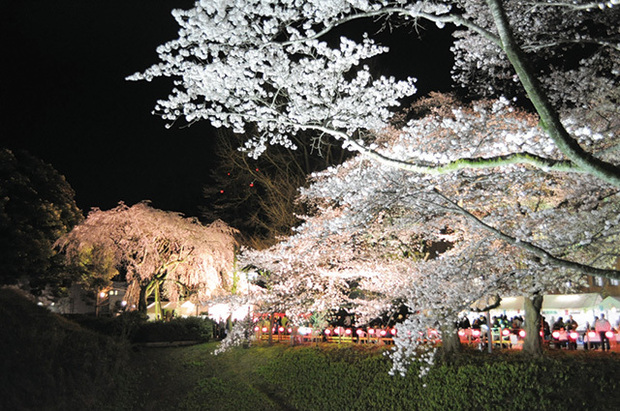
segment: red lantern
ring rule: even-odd
[[[609,339],[613,338],[613,332],[611,331],[607,331],[605,334],[605,336]]]
[[[364,332],[362,331],[364,330],[358,329],[356,332],[356,333],[358,336],[362,336]]]
[[[368,331],[369,334],[374,335],[375,331],[373,328],[369,328]]]
[[[331,330],[330,329],[327,329],[323,332],[327,335],[330,335],[331,334]]]
[[[519,331],[519,335],[521,338],[525,338],[526,337],[526,333],[525,330],[521,330]]]
[[[510,330],[506,329],[505,328],[502,332],[503,337],[504,336],[508,336],[510,334]]]
[[[553,331],[552,336],[553,338],[558,339],[559,339],[560,335],[560,332],[558,331]]]
[[[350,335],[352,331],[350,330],[352,329],[346,329],[345,332],[346,335]]]

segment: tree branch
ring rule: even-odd
[[[544,249],[537,246],[529,242],[520,240],[505,233],[498,229],[487,224],[445,196],[438,190],[434,188],[434,192],[453,207],[451,210],[465,217],[479,227],[491,233],[507,243],[525,250],[539,257],[551,265],[569,269],[576,270],[588,275],[604,277],[612,279],[620,279],[620,271],[611,269],[602,269],[579,263],[556,257]]]
[[[529,66],[529,63],[520,47],[515,40],[501,0],[486,0],[491,12],[502,42],[502,47],[515,70],[528,96],[535,107],[548,134],[557,146],[568,158],[585,171],[615,186],[620,187],[620,167],[596,158],[584,150],[566,130],[560,121],[558,113],[554,110],[533,71]]]
[[[570,161],[548,159],[543,157],[528,153],[516,153],[500,156],[485,158],[462,158],[446,164],[440,165],[424,165],[413,163],[410,161],[392,158],[378,152],[353,139],[345,133],[322,126],[307,126],[306,128],[324,132],[344,141],[351,146],[357,151],[366,156],[381,163],[392,167],[414,172],[433,175],[444,174],[470,168],[490,168],[515,164],[528,164],[546,171],[579,172],[585,172]]]

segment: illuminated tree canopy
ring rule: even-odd
[[[619,9],[617,0],[605,3],[480,0],[431,1],[345,0],[276,1],[262,0],[223,2],[202,0],[189,10],[172,12],[180,27],[179,38],[157,48],[161,62],[130,78],[136,80],[165,76],[175,79],[173,94],[156,105],[155,112],[171,122],[182,118],[189,122],[204,120],[239,133],[257,130],[242,148],[252,156],[260,156],[271,144],[294,148],[292,136],[304,132],[319,138],[331,136],[361,156],[319,175],[303,196],[318,209],[298,230],[298,234],[261,255],[247,254],[280,277],[283,285],[292,271],[319,291],[326,279],[342,279],[362,273],[384,273],[380,276],[368,275],[363,284],[380,296],[405,299],[412,309],[438,313],[414,319],[402,326],[412,331],[433,321],[446,324],[479,293],[514,291],[530,296],[578,279],[584,273],[620,279],[611,262],[617,257],[618,191],[620,184],[619,118],[620,52],[618,48]],[[358,20],[414,31],[424,21],[455,28],[453,80],[477,101],[470,106],[443,99],[420,111],[396,115],[403,100],[415,94],[415,80],[375,76],[367,64],[372,58],[390,51],[367,34],[355,39],[347,38],[346,25]],[[411,248],[417,243],[449,242],[451,246],[435,259],[395,258],[386,250],[404,244]],[[397,353],[394,371],[402,372],[416,345],[402,337]],[[532,107],[531,113],[515,108],[513,96],[521,107]],[[310,276],[321,273],[316,283]]]
[[[235,274],[236,230],[218,220],[205,227],[195,219],[183,217],[177,213],[154,209],[145,203],[139,203],[131,207],[121,204],[113,209],[105,211],[95,209],[90,212],[86,220],[57,241],[57,245],[63,250],[70,261],[79,263],[83,250],[98,247],[113,255],[113,259],[117,268],[126,272],[126,279],[129,285],[126,297],[129,305],[139,306],[141,310],[146,310],[146,298],[153,294],[158,302],[160,290],[169,300],[176,301],[181,297],[196,294],[201,301],[228,293],[241,286]]]
[[[344,145],[393,166],[412,170],[433,172],[440,164],[426,163],[420,158],[385,157],[374,150],[373,135],[388,125],[392,108],[398,106],[400,99],[415,93],[414,79],[374,78],[364,61],[388,51],[387,47],[379,46],[367,34],[357,42],[343,36],[335,47],[322,39],[344,23],[361,19],[385,19],[392,24],[413,25],[423,19],[441,25],[454,24],[468,43],[456,42],[457,69],[463,73],[473,60],[476,65],[488,67],[484,74],[499,75],[498,67],[508,62],[539,115],[547,133],[572,167],[584,170],[615,185],[620,185],[620,171],[615,163],[595,156],[581,145],[566,129],[540,82],[554,76],[560,98],[568,93],[574,101],[583,101],[585,97],[576,98],[584,90],[596,91],[598,100],[615,87],[601,89],[600,84],[617,85],[618,77],[617,23],[619,19],[615,1],[607,3],[601,11],[596,3],[571,4],[555,3],[532,6],[530,2],[513,1],[505,4],[501,0],[440,2],[368,1],[239,1],[230,3],[201,0],[190,10],[172,12],[180,25],[179,38],[157,48],[161,63],[129,78],[149,80],[160,75],[175,78],[175,88],[167,100],[158,101],[155,111],[171,122],[183,116],[189,123],[205,119],[217,127],[224,126],[241,133],[251,124],[259,132],[245,144],[252,155],[259,155],[271,144],[293,146],[290,135],[302,130],[312,130],[341,139]],[[595,62],[584,63],[580,76],[589,86],[567,92],[561,85],[575,80],[575,73],[563,77],[555,71],[546,74],[533,71],[526,50],[541,51],[549,56],[556,56],[571,43],[590,45],[608,58],[611,71],[592,68]],[[541,153],[513,152],[511,162],[529,162],[544,168],[558,161]],[[480,153],[477,164],[489,163],[492,167],[500,160]],[[597,31],[579,23],[589,16],[596,16],[591,26],[604,28]],[[550,32],[548,25],[551,15],[559,26]],[[467,87],[470,76],[456,76]],[[487,59],[493,53],[506,56]],[[525,40],[535,43],[520,45]],[[535,161],[527,154],[536,154]]]
[[[502,295],[522,295],[527,297],[570,290],[582,284],[584,274],[615,277],[617,271],[610,269],[620,255],[618,244],[620,207],[618,190],[585,174],[547,171],[521,164],[503,168],[501,173],[492,168],[467,168],[457,172],[432,175],[413,173],[383,165],[359,155],[342,165],[314,175],[312,186],[302,191],[302,199],[316,210],[296,231],[295,235],[267,250],[246,252],[244,258],[274,273],[274,289],[290,287],[292,279],[307,292],[314,290],[314,305],[331,303],[348,305],[363,323],[405,303],[411,312],[428,314],[411,316],[396,328],[401,332],[415,335],[429,327],[447,328],[457,320],[459,312],[469,310],[474,302]],[[385,134],[382,142],[387,152],[410,149],[434,151],[437,156],[458,155],[458,150],[471,145],[489,153],[509,132],[520,145],[549,145],[549,137],[537,127],[536,117],[511,107],[506,101],[478,102],[470,106],[459,105],[448,97],[439,95],[417,103],[417,111],[429,113],[409,122],[407,133],[396,130]],[[354,281],[363,292],[363,298],[351,298],[347,285]],[[411,352],[414,341],[397,338],[400,352]],[[404,371],[407,355],[396,355],[396,370]],[[319,293],[328,281],[339,286]],[[456,139],[454,129],[461,130]]]

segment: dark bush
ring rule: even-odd
[[[158,322],[149,322],[142,324],[136,332],[133,342],[143,343],[148,342],[163,342],[190,341],[207,342],[213,337],[213,322],[208,319],[204,319],[196,317],[189,317],[187,318],[176,318],[168,322],[156,321]]]
[[[137,311],[125,312],[118,316],[113,317],[105,316],[96,317],[91,315],[66,315],[65,317],[81,325],[81,326],[102,334],[114,337],[121,337],[132,341],[138,331],[147,321],[147,316]]]

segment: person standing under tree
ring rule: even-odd
[[[599,319],[596,320],[594,326],[595,326],[595,330],[599,335],[600,337],[602,350],[605,351],[607,346],[607,350],[610,350],[610,343],[609,339],[606,335],[606,332],[611,330],[611,326],[608,320],[606,319],[604,314],[601,314]]]

